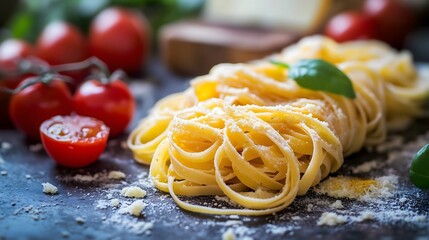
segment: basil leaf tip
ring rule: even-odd
[[[289,77],[297,82],[298,85],[304,88],[332,93],[344,96],[352,99],[357,98],[351,81],[345,73],[344,73],[334,65],[322,59],[305,59],[299,61],[296,63],[291,65],[274,60],[270,60],[271,63],[281,67],[289,68]]]
[[[412,163],[409,172],[410,179],[414,185],[420,188],[425,189],[429,189],[429,144],[427,144],[417,152],[412,161]]]

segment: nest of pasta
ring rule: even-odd
[[[302,39],[298,44],[286,48],[282,53],[269,57],[284,62],[293,63],[303,59],[322,59],[334,64],[351,79],[356,95],[354,100],[339,95],[302,88],[288,77],[288,70],[274,65],[266,59],[246,64],[222,64],[214,67],[209,74],[192,80],[190,88],[183,92],[168,96],[157,103],[149,114],[129,136],[128,144],[138,162],[150,165],[150,175],[158,189],[169,192],[179,206],[190,211],[215,214],[263,215],[279,211],[290,205],[297,195],[305,194],[310,188],[340,168],[346,156],[358,151],[365,145],[373,145],[384,142],[388,129],[402,127],[412,119],[422,113],[422,103],[428,94],[428,86],[424,76],[417,72],[410,55],[406,52],[398,52],[377,41],[362,41],[338,44],[327,38],[316,36]],[[223,209],[194,205],[181,200],[179,196],[203,196],[208,195],[224,195],[243,208],[237,209]]]

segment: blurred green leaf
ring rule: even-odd
[[[81,29],[83,33],[87,33],[90,24],[94,16],[106,7],[113,6],[121,6],[138,9],[148,18],[153,32],[154,42],[160,27],[170,22],[178,20],[187,17],[195,16],[202,7],[204,0],[21,0],[20,8],[9,22],[8,27],[12,33],[13,37],[25,39],[31,42],[36,41],[38,35],[49,22],[56,20],[63,20],[72,23]]]
[[[33,18],[30,12],[28,11],[20,11],[15,15],[10,24],[9,27],[11,33],[11,37],[16,38],[23,39],[27,39],[31,37],[31,30],[33,26]]]

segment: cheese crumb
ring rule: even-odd
[[[46,183],[42,183],[43,188],[43,192],[47,194],[54,194],[58,193],[58,188],[55,186],[47,182]]]
[[[398,200],[402,203],[403,203],[407,201],[407,198],[403,197]]]
[[[115,198],[116,199],[111,199],[110,204],[111,202],[111,206],[116,207],[119,205],[119,199]]]
[[[313,210],[314,205],[312,204],[308,204],[307,207],[307,212],[312,212]]]
[[[82,218],[82,217],[78,217],[75,219],[78,224],[84,224],[85,223],[85,219]]]
[[[121,148],[124,149],[128,149],[128,145],[127,141],[121,141],[120,144]]]
[[[356,220],[357,222],[361,222],[369,220],[374,220],[374,213],[370,211],[363,211],[363,213],[362,211],[360,215]]]
[[[12,144],[11,144],[8,142],[2,142],[1,145],[1,149],[6,151],[12,148]]]
[[[331,226],[335,226],[341,224],[343,224],[347,222],[347,218],[346,216],[342,216],[332,212],[324,212],[318,220],[317,223],[318,226],[324,226],[322,225]]]
[[[146,206],[146,204],[144,204],[142,200],[137,200],[127,207],[128,214],[129,213],[135,216],[140,216],[140,215],[142,211]]]
[[[108,178],[111,179],[124,179],[126,178],[126,174],[120,171],[110,171],[108,175]]]
[[[69,232],[64,230],[64,231],[61,232],[61,234],[64,238],[68,238],[70,235],[70,233]]]
[[[422,215],[419,215],[412,217],[412,221],[418,222],[422,222],[426,220],[426,216]]]
[[[222,235],[222,239],[225,240],[235,240],[236,238],[236,237],[232,229],[230,228],[228,228],[227,231],[225,231]]]
[[[8,174],[7,171],[1,171],[0,173],[2,176],[6,176]]]
[[[31,177],[31,175],[27,174],[25,175],[26,179],[30,179]]]
[[[339,209],[344,208],[344,207],[341,200],[337,200],[329,206],[334,209]]]
[[[225,222],[226,227],[227,226],[242,225],[243,223],[242,221],[236,220],[229,220]]]
[[[121,195],[127,197],[141,198],[145,197],[146,193],[147,192],[139,187],[135,186],[130,186],[132,187],[124,187],[121,191]]]
[[[30,151],[33,152],[38,152],[42,150],[43,149],[43,145],[39,143],[39,144],[30,145],[29,148]]]
[[[356,167],[351,169],[354,174],[361,173],[365,173],[369,172],[374,169],[376,169],[379,165],[380,161],[378,160],[374,160],[372,161],[366,162]]]

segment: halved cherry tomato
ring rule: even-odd
[[[149,28],[147,23],[142,14],[132,10],[116,7],[112,7],[104,10],[96,16],[91,25],[90,30],[89,39],[91,54],[105,62],[111,71],[121,69],[128,73],[135,73],[140,71],[147,57],[149,49]]]
[[[74,108],[77,114],[96,118],[104,122],[110,129],[110,136],[113,137],[118,135],[124,132],[132,119],[135,111],[135,101],[133,96],[125,83],[118,79],[116,79],[108,83],[102,83],[98,80],[89,80],[82,84],[76,92],[74,96]]]
[[[375,37],[375,22],[369,17],[362,13],[350,11],[351,12],[347,12],[341,13],[333,17],[328,23],[325,29],[325,35],[333,39],[338,42],[342,42],[360,39],[370,39]]]
[[[102,122],[93,118],[76,115],[69,116],[56,116],[43,122],[40,127],[40,134],[44,148],[50,157],[59,164],[68,167],[84,167],[96,161],[104,150],[105,149],[109,133],[109,128]]]
[[[55,21],[48,24],[43,30],[38,38],[36,48],[37,52],[37,56],[49,63],[51,65],[57,65],[82,61],[89,57],[89,48],[86,39],[79,29],[68,23],[59,21]],[[64,72],[63,74],[72,77],[76,82],[73,87],[75,87],[80,84],[87,75],[87,71],[74,71],[70,72]]]
[[[4,74],[8,72],[18,71],[18,66],[19,60],[29,56],[33,54],[33,49],[31,45],[24,41],[15,39],[10,39],[3,41],[0,45],[0,74]],[[7,128],[12,126],[11,122],[8,115],[9,104],[11,95],[0,90],[0,128]],[[13,89],[23,80],[29,76],[27,75],[23,76],[16,76],[10,77],[0,76],[0,87],[4,87],[6,88]]]
[[[39,131],[39,127],[42,122],[56,115],[67,115],[71,113],[73,109],[72,97],[70,92],[64,81],[55,79],[54,79],[46,83],[39,82],[27,87],[13,95],[10,103],[9,114],[16,128],[25,133],[27,137],[36,140],[40,138]],[[24,85],[33,80],[33,78],[28,78],[22,82],[18,87]]]

